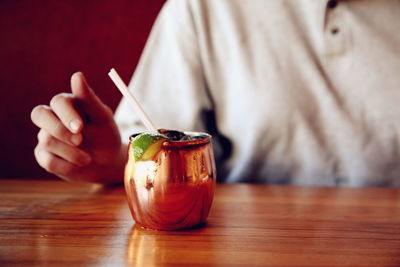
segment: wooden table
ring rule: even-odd
[[[232,185],[218,185],[214,204],[206,226],[198,229],[168,232],[146,230],[135,227],[126,202],[123,187],[105,188],[96,185],[78,184],[60,181],[10,180],[0,180],[0,266],[14,265],[41,266],[80,265],[111,266],[194,265],[266,265],[347,266],[351,265],[400,266],[400,189],[366,188],[361,189],[341,188],[321,188],[238,184]]]

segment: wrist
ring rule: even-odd
[[[124,170],[127,157],[127,151],[128,145],[126,144],[121,144],[121,146],[115,161],[109,168],[110,168],[108,172],[105,173],[109,174],[104,177],[104,178],[100,183],[104,185],[110,186],[115,185],[119,185],[123,184],[124,180]]]

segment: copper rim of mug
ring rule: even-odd
[[[212,136],[210,134],[203,132],[183,131],[184,135],[199,136],[204,138],[194,140],[190,140],[172,141],[167,141],[163,143],[163,147],[170,148],[174,148],[174,147],[178,148],[197,146],[204,145],[210,143],[211,143]],[[136,133],[130,136],[128,140],[132,141],[132,139],[143,132],[139,133]]]

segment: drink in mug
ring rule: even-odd
[[[128,158],[125,169],[125,187],[129,206],[135,222],[145,228],[161,230],[172,230],[189,228],[203,224],[206,220],[212,204],[216,183],[216,171],[214,157],[211,142],[211,136],[205,133],[187,132],[182,133],[177,131],[159,130],[160,134],[145,133],[131,136],[128,152]]]

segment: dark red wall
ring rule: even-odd
[[[47,177],[51,176],[39,167],[34,159],[33,152],[36,141],[37,128],[30,122],[30,113],[33,107],[39,104],[48,104],[52,96],[61,92],[69,91],[69,80],[72,73],[79,70],[85,73],[90,84],[107,104],[114,109],[120,100],[120,96],[107,74],[111,67],[115,67],[127,83],[133,72],[153,22],[164,0],[43,0],[39,1],[23,0],[1,0],[0,5],[0,82],[1,96],[0,117],[1,129],[0,178],[9,177]]]

